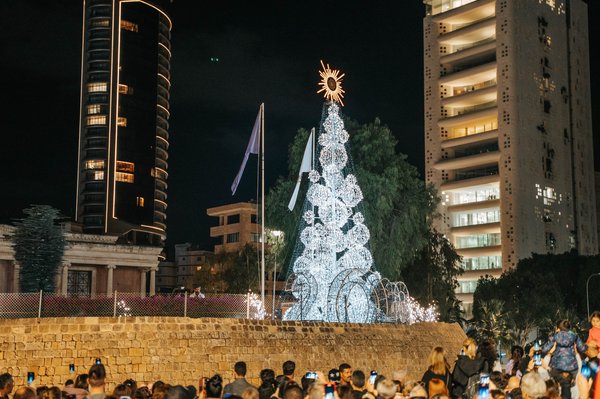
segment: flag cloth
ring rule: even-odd
[[[296,202],[300,187],[301,181],[302,173],[306,172],[310,172],[312,165],[313,143],[313,138],[315,131],[313,127],[309,136],[305,149],[296,185],[291,199],[288,205],[289,210],[293,211]]]
[[[259,154],[259,142],[261,118],[262,105],[258,113],[246,151],[239,171],[234,180],[231,187],[232,195],[234,195],[236,191],[244,171],[247,162],[250,154]]]

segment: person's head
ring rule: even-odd
[[[492,389],[494,390],[490,390],[490,398],[493,399],[506,399],[506,395],[504,391],[499,389]]]
[[[561,397],[558,384],[552,379],[549,379],[545,381],[546,385],[546,392],[544,396],[549,399],[560,399]]]
[[[137,390],[137,384],[135,380],[131,379],[128,379],[123,382],[123,384],[124,384],[131,389],[132,393],[136,390]]]
[[[304,394],[302,389],[301,388],[298,384],[291,382],[287,382],[289,383],[285,384],[285,388],[283,394],[283,399],[302,399],[304,398]]]
[[[472,338],[468,338],[463,341],[463,349],[466,356],[472,359],[475,359],[477,351],[477,342]]]
[[[432,378],[429,382],[428,387],[428,393],[430,398],[435,395],[438,394],[448,395],[448,389],[445,382],[440,379],[436,378]]]
[[[482,341],[478,348],[478,351],[483,358],[487,360],[490,368],[491,369],[493,365],[497,358],[496,345],[494,340],[490,339],[485,339],[487,340]]]
[[[320,381],[318,380],[310,386],[308,393],[308,399],[323,399],[324,397],[325,385]]]
[[[133,399],[149,399],[152,395],[149,388],[146,386],[140,386],[142,387],[138,387],[134,393]]]
[[[36,394],[38,398],[42,398],[43,394],[48,390],[48,387],[44,385],[45,386],[40,386],[35,389],[36,390]]]
[[[340,382],[340,374],[339,370],[334,368],[335,369],[331,369],[328,373],[328,381],[336,384]]]
[[[205,387],[206,392],[206,396],[210,398],[220,398],[222,393],[222,377],[218,374],[216,374],[207,381]]]
[[[342,363],[338,368],[339,369],[340,377],[340,382],[344,384],[349,384],[352,373],[352,369],[350,365],[346,363]]]
[[[112,395],[118,398],[125,396],[131,397],[133,394],[133,392],[131,388],[125,384],[119,384],[117,385],[116,385],[113,391]]]
[[[288,360],[284,362],[282,366],[283,374],[287,377],[293,377],[295,370],[295,362],[291,360]]]
[[[436,374],[443,375],[445,374],[447,369],[450,369],[446,359],[446,355],[444,349],[440,346],[433,348],[429,355],[428,361],[429,363],[429,370]]]
[[[67,386],[72,386],[74,385],[74,381],[72,379],[68,379],[66,380],[64,385]]]
[[[84,374],[79,374],[76,378],[74,386],[76,388],[84,389],[87,390],[88,388],[88,374]]]
[[[164,397],[166,399],[194,399],[196,396],[196,389],[192,386],[185,387],[181,385],[177,385],[171,387],[166,390]]]
[[[159,390],[163,388],[164,388],[165,384],[163,381],[159,380],[158,380],[152,384],[152,390],[151,390],[153,394],[157,389]]]
[[[353,395],[352,390],[353,392],[352,386],[349,384],[342,384],[337,386],[337,391],[339,399],[353,399]]]
[[[105,368],[103,364],[94,364],[90,369],[88,375],[88,384],[90,388],[102,388],[105,384],[106,372]]]
[[[515,363],[521,360],[524,355],[524,348],[519,345],[513,345],[511,349],[511,360],[512,358],[515,362]],[[513,366],[514,367],[517,365]]]
[[[511,376],[508,380],[507,383],[506,390],[510,392],[511,391],[516,388],[519,388],[520,384],[520,380],[519,377],[515,376]]]
[[[493,371],[489,374],[490,380],[490,382],[498,389],[503,390],[506,388],[507,384],[507,380],[504,373],[503,373],[499,371]]]
[[[591,312],[589,320],[592,326],[595,327],[600,327],[600,311],[596,311],[598,310]]]
[[[253,387],[248,387],[250,388],[246,388],[242,393],[242,399],[259,399],[259,393],[257,389]]]
[[[247,367],[245,362],[241,361],[239,361],[235,363],[234,367],[234,371],[237,377],[245,377],[247,371]]]
[[[516,388],[509,391],[509,392],[511,399],[522,399],[522,393],[521,388]]]
[[[46,389],[46,391],[42,394],[41,398],[38,394],[38,398],[43,399],[62,399],[62,393],[61,389],[55,386],[50,387]]]
[[[353,387],[357,389],[361,389],[364,388],[365,384],[365,375],[363,371],[359,370],[354,370],[352,373],[351,378],[350,380]]]
[[[565,319],[563,319],[557,323],[557,329],[561,331],[566,331],[570,330],[571,326],[569,321]]]
[[[543,378],[536,372],[529,372],[522,377],[520,386],[522,393],[523,398],[528,399],[537,399],[545,395],[546,389],[546,385]]]
[[[3,396],[7,394],[11,393],[14,387],[14,381],[12,375],[9,373],[4,373],[0,375],[0,392]]]
[[[275,375],[274,370],[270,369],[263,369],[262,371],[261,369],[259,376],[262,384],[271,384],[271,385],[275,384]]]
[[[387,379],[383,379],[376,385],[376,389],[379,395],[385,399],[392,399],[395,395],[397,391],[397,386],[391,380]]]
[[[24,387],[20,387],[14,392],[13,399],[37,399],[36,392],[33,388],[26,386],[22,386]]]
[[[301,386],[303,391],[305,395],[307,395],[310,389],[315,382],[315,379],[305,377],[307,376],[305,374],[301,379]]]
[[[423,387],[423,386],[419,384],[415,384],[413,388],[410,391],[408,395],[410,399],[426,399],[428,396],[426,391]]]

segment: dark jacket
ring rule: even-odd
[[[436,374],[432,371],[429,368],[422,376],[421,380],[424,384],[425,389],[429,394],[429,382],[433,379],[438,379],[444,382],[449,392],[450,392],[452,385],[452,379],[451,372],[446,369],[446,373],[442,375]]]
[[[572,331],[560,331],[550,336],[548,342],[545,343],[541,349],[543,354],[548,353],[556,342],[556,348],[551,358],[549,365],[551,368],[563,371],[573,371],[578,369],[578,365],[574,346],[576,345],[578,351],[584,353],[587,349],[587,345],[585,345],[578,335]]]
[[[460,398],[465,391],[469,378],[474,375],[480,373],[488,373],[488,366],[486,360],[483,358],[478,358],[472,359],[465,355],[459,355],[452,374],[453,387],[452,388],[451,396]]]

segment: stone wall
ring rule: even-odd
[[[344,361],[366,372],[375,369],[381,374],[390,376],[394,370],[407,369],[409,379],[419,379],[426,368],[427,356],[434,346],[443,346],[449,354],[449,361],[453,362],[465,336],[461,328],[457,324],[423,323],[409,326],[399,325],[375,325],[308,322],[279,322],[233,319],[158,317],[129,317],[125,318],[84,317],[80,318],[57,318],[0,320],[0,373],[7,371],[14,375],[17,386],[24,385],[28,370],[36,373],[35,385],[63,385],[65,380],[88,370],[95,358],[100,357],[107,368],[109,389],[128,378],[143,382],[152,382],[159,379],[167,382],[197,385],[199,378],[221,373],[226,382],[233,378],[232,368],[235,361],[242,360],[248,364],[248,380],[257,384],[260,369],[271,368],[279,375],[283,361],[290,359],[296,361],[298,377],[309,369],[326,372]],[[69,363],[75,363],[75,374],[69,373]]]

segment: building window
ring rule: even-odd
[[[251,240],[254,242],[261,242],[261,234],[259,233],[251,233]]]
[[[138,32],[138,25],[132,22],[125,20],[121,20],[121,21],[120,25],[122,29],[127,30],[133,32]]]
[[[138,197],[140,196],[136,197],[136,205],[139,207],[144,207],[144,197]]]
[[[477,287],[477,280],[473,280],[469,281],[463,281],[459,282],[459,286],[457,290],[457,293],[470,294],[474,293]]]
[[[131,162],[121,161],[117,161],[116,168],[117,171],[123,172],[134,173],[135,165],[135,164]]]
[[[228,215],[227,218],[227,224],[231,224],[240,223],[240,214],[236,214],[234,215]]]
[[[95,125],[106,125],[106,116],[102,115],[98,115],[100,116],[90,116],[86,118],[86,126]]]
[[[94,171],[92,175],[92,180],[104,180],[104,171]]]
[[[107,92],[107,83],[105,82],[96,82],[94,83],[89,83],[87,86],[88,92],[90,93],[103,92]]]
[[[106,18],[101,18],[99,19],[93,19],[91,23],[91,26],[94,27],[109,27],[110,23],[110,19]]]
[[[480,270],[497,269],[501,269],[502,265],[502,256],[481,256],[479,257],[467,258],[463,258],[462,262],[462,266],[466,271],[473,270]]]
[[[101,106],[102,105],[98,104],[87,105],[87,114],[89,115],[93,115],[100,114],[101,112]]]
[[[118,117],[117,120],[117,125],[121,127],[126,127],[127,125],[127,118],[125,117]]]
[[[227,234],[227,243],[235,243],[240,241],[240,233],[238,232],[234,233]]]
[[[70,270],[68,271],[67,288],[67,294],[70,296],[79,296],[88,297],[91,295],[91,291],[92,271],[80,271]]]
[[[85,163],[85,168],[87,169],[100,170],[104,169],[104,160],[86,160]]]
[[[130,183],[134,183],[134,175],[129,173],[117,172],[116,171],[115,177],[116,181],[121,182]]]
[[[251,214],[251,223],[255,224],[258,223],[258,219],[257,214]]]
[[[133,94],[133,88],[132,88],[127,85],[123,84],[119,84],[118,88],[120,94]]]

